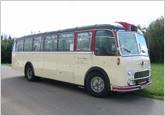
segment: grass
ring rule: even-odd
[[[148,88],[138,91],[133,92],[131,93],[139,95],[152,98],[160,100],[163,100],[164,102],[164,64],[154,63],[152,63],[151,66],[151,75],[152,85]]]
[[[152,85],[148,88],[141,90],[133,92],[131,92],[131,93],[143,96],[152,98],[160,100],[163,100],[164,102],[164,64],[154,63],[152,63],[151,66],[151,75]],[[11,64],[2,64],[0,65],[10,66],[11,68]]]
[[[10,66],[11,68],[11,64],[6,63],[2,63],[1,65],[6,66]]]

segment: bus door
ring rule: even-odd
[[[92,34],[93,36],[92,32],[79,32],[77,33],[76,34],[77,39],[76,46],[75,62],[75,64],[74,79],[75,83],[82,85],[84,85],[84,77],[86,73],[92,66],[93,61],[91,60],[93,60],[92,45]]]

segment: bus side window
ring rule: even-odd
[[[46,35],[45,41],[44,45],[45,43],[45,51],[56,51],[57,49],[57,35]]]
[[[60,34],[59,37],[58,47],[58,51],[73,51],[74,49],[74,33],[70,33],[66,34]]]
[[[33,50],[36,51],[43,51],[43,46],[44,36],[39,36],[34,38],[34,43]]]
[[[111,31],[105,30],[98,30],[100,31],[96,31],[95,42],[95,55],[108,56],[114,56],[116,54],[117,50],[115,40],[114,35]]]
[[[32,51],[32,40],[34,39],[30,38],[25,38],[24,47],[24,51]]]
[[[77,45],[76,50],[79,51],[91,51],[92,45],[92,32],[87,32],[85,33],[78,33],[77,36]]]
[[[18,41],[17,42],[17,48],[16,46],[17,50],[18,51],[23,51],[23,39],[22,39]]]

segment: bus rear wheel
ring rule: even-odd
[[[89,93],[93,96],[98,97],[103,97],[107,96],[108,93],[107,84],[105,80],[105,77],[100,73],[96,71],[95,71],[91,73],[90,73],[87,78],[86,84],[86,88]]]
[[[38,80],[38,77],[35,76],[31,65],[27,65],[26,68],[26,76],[28,81],[34,81]]]

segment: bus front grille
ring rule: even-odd
[[[149,76],[149,70],[145,70],[147,71],[135,72],[134,77],[134,78],[138,78],[145,77]]]
[[[135,81],[134,79],[134,84],[135,82],[137,86],[137,84],[146,83],[148,81],[149,81],[149,70],[145,70],[147,71],[135,72],[134,77]],[[144,78],[147,77],[148,77],[148,78]]]

